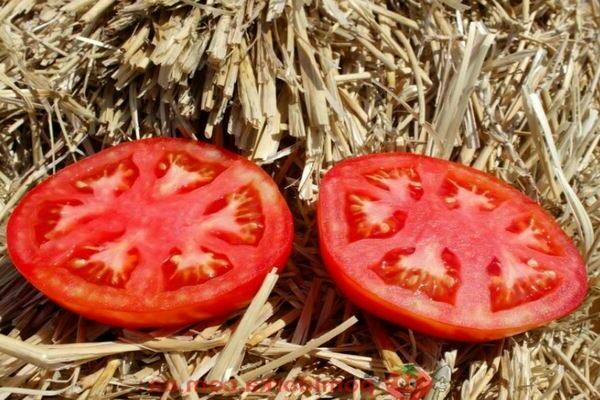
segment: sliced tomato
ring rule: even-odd
[[[339,163],[328,172],[322,181],[318,206],[318,221],[322,256],[330,273],[339,286],[353,302],[380,317],[432,335],[457,340],[480,341],[499,338],[525,331],[567,314],[581,303],[586,294],[587,282],[585,263],[572,242],[555,221],[538,205],[519,191],[490,175],[456,163],[413,154],[389,153],[359,157]]]
[[[37,288],[60,305],[95,320],[125,327],[170,326],[227,314],[247,304],[259,287],[265,275],[274,267],[283,268],[291,250],[293,231],[291,214],[275,183],[264,171],[246,159],[210,145],[192,141],[162,138],[136,141],[115,146],[68,166],[30,191],[17,206],[8,223],[8,249],[15,266]]]

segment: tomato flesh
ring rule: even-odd
[[[283,268],[291,250],[293,227],[291,215],[276,185],[266,173],[248,160],[210,145],[192,141],[165,138],[141,140],[115,146],[68,166],[33,189],[19,203],[8,223],[8,251],[15,265],[30,282],[54,301],[69,309],[96,320],[124,327],[172,326],[227,314],[247,304],[259,287],[265,275],[274,267]]]
[[[321,183],[318,207],[318,218],[321,250],[326,266],[341,289],[353,302],[380,317],[435,336],[456,340],[479,341],[501,338],[533,328],[571,312],[582,302],[588,288],[585,263],[572,242],[559,226],[542,208],[516,189],[490,175],[459,164],[419,155],[402,153],[387,153],[360,157],[340,162],[328,172]]]

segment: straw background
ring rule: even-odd
[[[0,334],[0,376],[0,398],[181,398],[176,386],[199,377],[252,376],[265,362],[289,355],[275,373],[308,382],[325,378],[376,379],[401,362],[417,364],[432,374],[445,364],[451,372],[451,385],[438,387],[435,399],[600,399],[600,277],[600,1],[406,0],[205,0],[0,0]],[[117,329],[84,320],[52,304],[22,279],[6,255],[4,227],[13,207],[29,188],[61,167],[105,147],[136,138],[159,135],[192,137],[232,148],[262,164],[281,186],[295,215],[297,237],[291,262],[282,277],[269,277],[251,308],[227,320],[172,330],[137,332]],[[496,174],[544,205],[575,240],[588,263],[590,290],[584,306],[568,317],[520,336],[485,344],[452,344],[384,323],[371,324],[338,293],[321,264],[317,247],[314,210],[320,176],[335,162],[354,155],[390,150],[417,152],[457,161]],[[330,331],[334,337],[315,351],[304,345]],[[161,392],[148,392],[152,381],[172,382]],[[280,393],[279,397],[320,398],[309,393]],[[226,395],[232,397],[263,398],[268,395],[249,392]],[[206,389],[182,394],[187,400],[204,397]],[[380,352],[381,340],[394,347]],[[226,343],[228,356],[219,357]]]

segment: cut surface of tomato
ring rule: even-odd
[[[454,340],[481,341],[504,337],[531,329],[571,312],[582,302],[587,290],[586,265],[573,243],[551,216],[524,194],[493,176],[453,162],[408,153],[385,153],[364,156],[340,162],[326,174],[321,184],[318,206],[318,222],[322,257],[331,275],[343,292],[357,305],[380,317],[425,333]]]
[[[274,267],[283,268],[291,251],[293,228],[291,214],[275,183],[261,168],[246,159],[208,144],[180,139],[157,138],[126,143],[105,150],[66,167],[30,191],[17,206],[8,222],[7,237],[9,254],[18,270],[38,289],[60,305],[95,320],[124,327],[172,326],[224,315],[246,305],[258,289],[265,275]]]

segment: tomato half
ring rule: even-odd
[[[105,150],[66,167],[30,191],[17,206],[8,223],[8,249],[15,266],[38,289],[60,305],[95,320],[124,327],[171,326],[227,314],[247,304],[258,289],[265,275],[274,267],[283,268],[291,250],[293,231],[291,214],[275,183],[263,170],[246,159],[210,145],[188,140],[159,138],[126,143]]]
[[[572,242],[555,221],[538,205],[519,191],[490,175],[459,164],[419,155],[399,153],[389,153],[364,156],[340,162],[329,171],[322,181],[318,206],[318,220],[322,256],[334,280],[353,302],[380,317],[435,336],[457,340],[480,341],[499,338],[525,331],[571,312],[581,303],[586,294],[587,282],[585,263]]]

